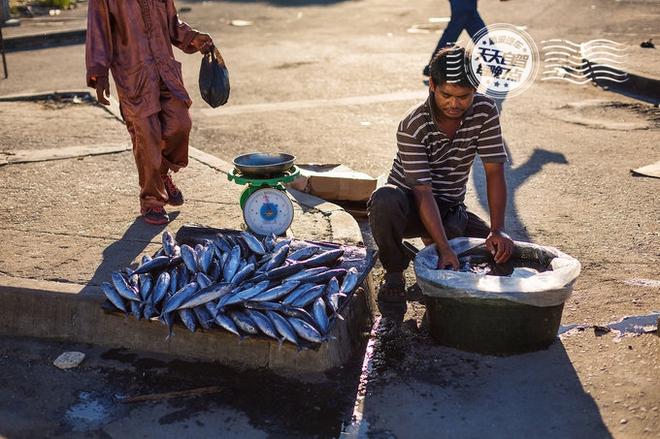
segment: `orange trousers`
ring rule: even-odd
[[[160,106],[160,112],[141,118],[125,118],[126,124],[132,140],[134,157],[138,172],[140,191],[140,205],[142,210],[154,207],[163,207],[169,199],[161,177],[171,170],[175,172],[188,165],[188,157],[189,135],[192,125],[187,104],[183,101],[174,97],[161,81]]]

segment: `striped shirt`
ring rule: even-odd
[[[436,125],[433,118],[432,95],[421,105],[412,109],[399,125],[397,133],[397,142],[398,150],[387,182],[407,190],[422,184],[431,185],[435,197],[448,203],[455,204],[464,202],[469,171],[477,153],[483,162],[505,162],[507,157],[502,138],[498,111],[493,100],[485,95],[475,94],[472,105],[465,113],[452,141]]]

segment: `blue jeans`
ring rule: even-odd
[[[477,32],[486,26],[479,14],[477,8],[477,0],[449,0],[451,9],[451,16],[450,21],[443,33],[431,58],[432,59],[438,51],[450,44],[455,43],[463,30],[467,30],[468,33],[473,40]]]

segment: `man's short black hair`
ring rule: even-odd
[[[454,45],[440,50],[433,58],[430,64],[430,75],[435,85],[439,86],[445,83],[455,84],[464,87],[474,88],[474,86],[470,81],[468,74],[468,67],[470,60],[468,55],[463,47]]]

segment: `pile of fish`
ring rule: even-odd
[[[331,322],[336,318],[342,319],[338,312],[342,302],[358,284],[358,272],[356,268],[339,268],[344,252],[341,248],[328,250],[316,245],[304,246],[296,250],[290,248],[292,241],[288,239],[277,241],[273,235],[261,240],[249,232],[218,234],[193,248],[186,244],[178,245],[171,233],[165,231],[162,236],[162,248],[152,257],[144,256],[136,269],[128,268],[112,273],[112,282],[105,282],[100,286],[113,307],[138,319],[157,319],[167,325],[170,337],[176,317],[193,333],[198,327],[208,329],[217,326],[242,338],[251,335],[263,335],[277,340],[280,344],[287,341],[297,346],[327,341]]]

